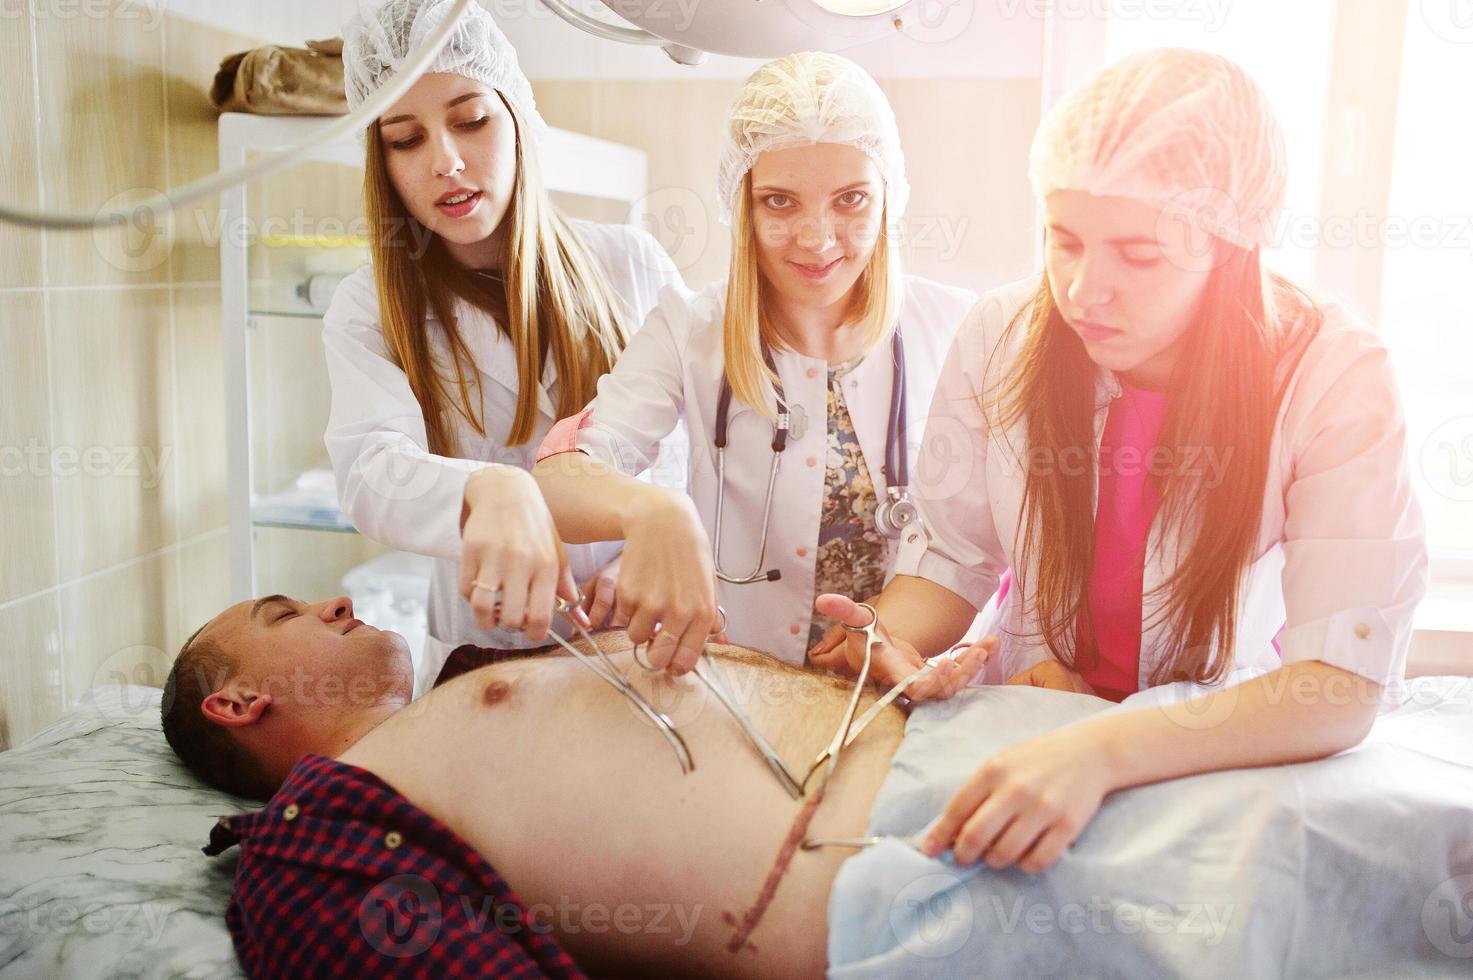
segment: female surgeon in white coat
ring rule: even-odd
[[[876,515],[915,456],[921,425],[901,425],[892,414],[902,382],[914,424],[931,396],[944,353],[975,295],[902,273],[897,238],[908,192],[895,118],[881,90],[859,66],[837,55],[805,52],[771,62],[750,76],[734,102],[717,186],[722,217],[733,228],[730,276],[689,301],[668,292],[582,414],[560,422],[543,445],[535,474],[565,541],[627,538],[630,551],[648,548],[659,557],[636,572],[626,563],[616,589],[616,607],[636,642],[653,636],[650,664],[680,672],[692,664],[709,629],[724,626],[713,603],[719,602],[727,638],[800,666],[829,623],[814,618],[813,599],[822,590],[872,596],[882,588],[899,536],[885,534]],[[689,428],[689,501],[674,501],[630,478],[652,464],[658,442],[683,418]],[[728,390],[724,496],[716,454],[724,389]],[[780,396],[788,424],[785,447],[775,451],[781,421]]]
[[[1260,264],[1287,186],[1284,139],[1263,92],[1232,61],[1204,52],[1169,49],[1141,53],[1113,65],[1060,103],[1040,127],[1030,160],[1030,179],[1046,207],[1045,272],[986,296],[960,331],[939,381],[924,441],[949,443],[962,466],[925,473],[916,486],[926,533],[905,536],[895,577],[875,604],[888,639],[875,654],[874,675],[883,685],[953,643],[988,599],[1004,566],[1015,574],[985,678],[1090,693],[1124,705],[996,752],[959,790],[923,843],[929,855],[951,848],[958,863],[1041,871],[1060,858],[1112,791],[1204,772],[1310,761],[1353,747],[1366,735],[1388,689],[1402,680],[1416,607],[1427,586],[1427,551],[1421,514],[1411,486],[1404,417],[1387,351],[1375,333],[1337,304],[1318,301]],[[871,620],[842,596],[823,596],[819,603],[832,614]],[[838,650],[852,667],[860,654],[852,640]]]
[[[373,263],[342,282],[325,317],[324,338],[333,397],[326,438],[344,511],[363,535],[392,548],[435,557],[424,659],[416,667],[416,693],[430,686],[453,648],[466,642],[488,647],[525,647],[546,638],[555,591],[568,598],[618,559],[617,542],[562,549],[529,471],[536,446],[557,418],[581,409],[666,285],[685,293],[678,273],[657,242],[640,230],[565,220],[551,205],[539,180],[537,135],[545,128],[512,47],[480,4],[471,4],[429,71],[367,130],[365,194]],[[343,31],[346,86],[350,107],[360,104],[447,14],[451,0],[393,0],[360,13]]]

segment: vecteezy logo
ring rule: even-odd
[[[915,0],[899,14],[902,33],[916,41],[928,44],[943,44],[957,39],[969,28],[975,16],[976,0]]]
[[[654,189],[632,204],[627,217],[628,222],[642,228],[654,236],[681,272],[689,271],[704,255],[710,238],[710,217],[706,204],[698,194],[689,188],[673,186]],[[661,257],[655,254],[652,259],[657,263]]]
[[[1424,902],[1422,913],[1423,932],[1436,949],[1449,957],[1460,959],[1473,959],[1473,875],[1462,875],[1447,880],[1432,891]]]
[[[126,216],[126,220],[98,225],[92,231],[95,250],[107,264],[122,272],[141,273],[157,269],[167,261],[175,239],[174,213],[167,209],[157,214],[147,205],[157,200],[157,192],[150,188],[135,188],[112,196],[101,205],[100,211],[117,212]]]
[[[1431,488],[1441,496],[1457,502],[1473,502],[1473,415],[1464,415],[1449,419],[1433,429],[1424,442],[1420,455],[1423,474]]]
[[[389,878],[373,887],[360,902],[358,917],[360,930],[370,945],[381,954],[397,958],[417,956],[429,948],[438,937],[443,924],[443,912],[438,891],[425,877],[414,874],[403,874]]]
[[[929,958],[945,957],[957,952],[970,938],[974,923],[974,914],[969,894],[961,878],[952,874],[937,873],[921,876],[900,889],[891,905],[890,920],[892,930],[902,948],[913,955]]]
[[[1420,0],[1419,6],[1422,18],[1429,28],[1437,37],[1453,43],[1464,44],[1473,43],[1473,0]]]

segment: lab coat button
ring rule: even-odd
[[[293,803],[287,805],[282,812],[282,816],[285,821],[290,821],[295,819],[298,815],[300,811],[297,804]]]
[[[1369,639],[1371,635],[1371,630],[1368,624],[1362,622],[1355,625],[1354,632],[1357,637],[1362,640]]]
[[[808,378],[813,378],[817,376],[817,370],[813,368],[809,368],[806,372]]]
[[[805,557],[807,553],[806,547],[798,547],[796,550],[796,555],[799,557]]]
[[[796,635],[800,632],[800,628],[798,624],[791,624],[790,627],[790,634]]]
[[[808,457],[806,460],[806,465],[811,468],[816,466],[817,461],[815,457]]]

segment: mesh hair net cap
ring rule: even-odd
[[[722,224],[729,224],[744,177],[763,151],[823,142],[851,145],[863,151],[874,162],[887,188],[887,221],[902,217],[910,191],[894,113],[875,80],[858,65],[838,55],[821,52],[803,52],[768,62],[747,79],[729,112],[727,137],[718,170],[718,200]]]
[[[389,0],[365,6],[343,29],[343,56],[346,97],[350,112],[387,82],[453,9],[453,0]],[[426,72],[451,73],[482,82],[502,94],[536,135],[547,128],[537,110],[531,86],[519,66],[515,50],[479,0],[472,0]]]
[[[1286,153],[1283,134],[1263,92],[1236,64],[1218,55],[1182,49],[1157,49],[1134,55],[1111,66],[1063,99],[1041,123],[1030,150],[1029,179],[1039,198],[1059,189],[1079,190],[1098,196],[1121,196],[1156,206],[1200,229],[1247,249],[1267,243],[1286,191]]]

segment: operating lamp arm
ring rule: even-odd
[[[229,171],[222,171],[179,188],[155,193],[124,210],[99,211],[92,213],[49,213],[0,205],[0,222],[35,228],[59,230],[84,230],[147,220],[157,226],[169,212],[247,181],[260,179],[288,168],[313,147],[336,141],[367,125],[407,92],[433,60],[467,6],[476,0],[457,0],[453,10],[430,35],[397,76],[366,99],[355,112],[338,119],[313,135],[291,146]]]
[[[540,0],[544,5],[562,20],[598,38],[636,45],[659,45],[677,64],[696,65],[704,61],[706,53],[671,41],[642,29],[622,27],[605,22],[574,9],[564,0]]]

